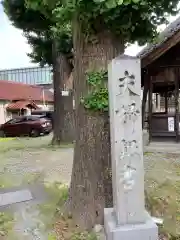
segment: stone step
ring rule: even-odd
[[[33,198],[31,193],[28,189],[24,189],[24,190],[15,191],[13,192],[1,193],[0,196],[0,207],[9,205],[18,203],[32,200]]]

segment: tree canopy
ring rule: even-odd
[[[48,0],[40,1],[42,0],[26,0],[27,4],[30,8],[37,9],[46,12],[48,5],[53,9],[53,14],[59,26],[66,22],[73,21],[74,14],[78,14],[81,22],[83,31],[86,36],[96,36],[97,33],[104,31],[111,31],[114,35],[122,37],[125,43],[129,42],[130,43],[137,41],[141,44],[143,44],[155,37],[157,32],[157,28],[160,24],[167,23],[167,17],[170,15],[174,15],[178,13],[177,5],[179,1],[177,0],[172,1],[168,0],[76,0],[78,1],[70,0],[56,0],[52,1]]]
[[[84,34],[90,39],[94,40],[99,32],[104,31],[109,31],[123,39],[124,43],[131,43],[137,41],[141,45],[153,39],[156,35],[158,26],[163,23],[167,23],[167,15],[175,15],[177,12],[177,6],[178,0],[171,1],[167,0],[123,0],[79,0],[75,1],[71,0],[66,1],[56,0],[51,1],[47,0],[3,0],[4,9],[14,26],[23,30],[28,41],[32,48],[32,53],[29,55],[33,62],[37,62],[43,65],[47,64],[52,65],[52,33],[57,34],[58,44],[59,51],[65,53],[68,57],[72,57],[72,32],[69,24],[73,19],[74,13],[78,13],[81,21]]]

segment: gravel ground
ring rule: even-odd
[[[0,142],[0,184],[5,186],[20,185],[27,181],[31,181],[32,177],[43,175],[43,178],[49,182],[53,182],[56,181],[60,182],[69,183],[71,175],[73,156],[73,149],[71,145],[58,148],[53,148],[48,146],[51,140],[51,135],[43,137],[37,138],[13,140],[8,142]],[[144,156],[144,161],[145,173],[146,179],[153,179],[153,181],[157,181],[163,183],[166,179],[171,180],[175,183],[180,180],[180,154],[160,153],[152,153],[146,152]],[[22,207],[22,214],[24,211]],[[37,238],[31,238],[34,239],[39,239]]]
[[[71,171],[73,158],[73,150],[72,146],[66,146],[59,148],[53,148],[48,145],[51,139],[51,135],[34,139],[21,139],[4,143],[0,142],[0,158],[1,162],[0,167],[0,171],[1,175],[4,175],[4,178],[10,177],[13,183],[16,178],[16,183],[17,185],[22,183],[24,179],[29,179],[31,175],[41,174],[49,181],[70,182]]]
[[[51,140],[51,135],[45,137],[26,139],[21,139],[13,141],[5,142],[6,143],[0,142],[0,171],[1,175],[5,174],[9,174],[13,178],[15,177],[20,180],[27,177],[30,175],[42,173],[45,178],[48,178],[48,181],[55,181],[66,182],[66,183],[70,181],[72,167],[73,157],[73,149],[71,145],[58,148],[53,148],[48,146]],[[160,161],[161,164],[162,160],[166,165],[171,163],[171,166],[176,163],[180,163],[180,154],[162,153],[151,153],[147,152],[144,156],[144,162],[145,170],[149,172],[150,171],[155,168],[155,164]]]
[[[51,140],[51,135],[48,136],[28,139],[24,138],[10,141],[0,142],[0,186],[7,188],[9,187],[22,186],[27,183],[32,183],[42,179],[48,182],[54,182],[69,183],[70,181],[72,164],[73,156],[73,150],[72,146],[63,146],[59,148],[52,148],[49,144]],[[11,210],[13,214],[15,219],[14,230],[16,237],[12,234],[10,234],[14,236],[8,236],[8,240],[12,240],[16,239],[21,240],[47,240],[48,238],[42,221],[39,216],[40,216],[38,207],[32,205],[31,201],[29,202],[23,203],[15,205]]]

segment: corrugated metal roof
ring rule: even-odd
[[[47,66],[45,67],[34,67],[26,68],[12,69],[8,69],[0,70],[0,80],[4,80],[4,79],[9,81],[25,83],[26,84],[36,85],[43,84],[51,84],[52,82],[52,68]]]
[[[142,58],[146,56],[161,45],[163,43],[170,38],[176,33],[180,30],[180,17],[177,18],[177,19],[170,24],[169,24],[165,30],[160,33],[156,43],[152,44],[149,44],[137,54],[137,57],[141,57]]]
[[[9,101],[18,100],[23,100],[40,101],[53,102],[53,95],[50,91],[46,90],[43,89],[43,87],[32,85],[25,84],[21,83],[17,83],[9,81],[1,80],[0,83],[0,100],[11,100]]]

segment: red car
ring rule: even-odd
[[[22,116],[12,119],[5,123],[0,126],[0,136],[14,137],[19,136],[27,136],[36,137],[41,135],[42,134],[49,134],[52,130],[52,124],[50,120],[43,116]]]

